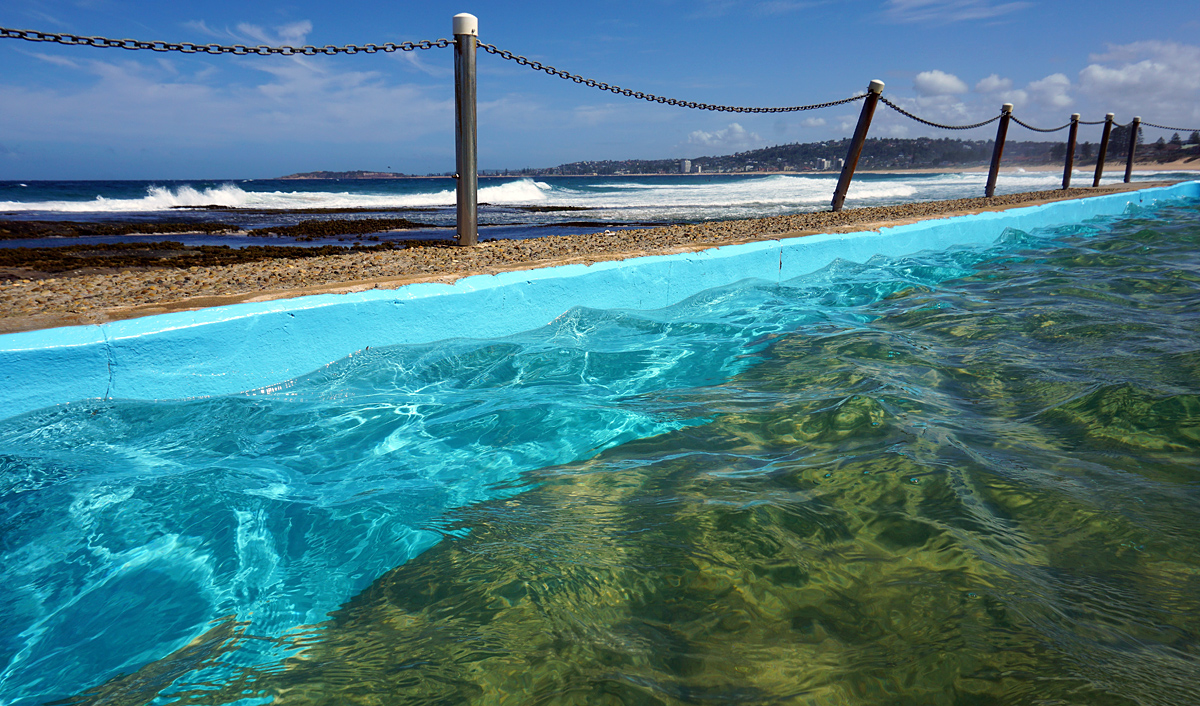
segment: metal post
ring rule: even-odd
[[[455,37],[455,80],[456,152],[457,236],[459,245],[472,246],[478,243],[477,215],[478,207],[476,84],[476,53],[478,38],[478,20],[473,14],[461,13],[453,17],[453,33]]]
[[[1006,103],[1002,107],[989,174],[985,190],[985,197],[993,197],[1006,138],[1007,131],[1014,104]]]
[[[1071,116],[1070,127],[1065,158],[1062,189],[1069,189],[1071,180],[1077,138],[1078,126],[1080,114],[1076,113]]]
[[[832,210],[836,212],[841,210],[863,148],[873,115],[885,85],[883,81],[873,80],[869,83],[867,96],[864,102],[856,128],[832,201]]]
[[[1109,112],[1106,116],[1101,141],[1099,148],[1094,178],[1093,183],[1093,187],[1098,187],[1102,177],[1109,139],[1111,134],[1113,123],[1114,114]]]
[[[1134,117],[1131,124],[1130,138],[1128,148],[1127,162],[1124,177],[1124,183],[1130,183],[1136,150],[1138,133],[1140,129],[1140,117]]]

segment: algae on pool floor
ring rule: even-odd
[[[320,624],[275,643],[293,655],[272,668],[242,668],[234,678],[166,684],[251,639],[230,622],[214,627],[210,641],[107,684],[72,703],[143,703],[159,692],[195,704],[264,697],[290,704],[661,704],[718,703],[883,704],[1166,704],[1200,700],[1200,309],[1200,209],[1193,203],[1062,234],[1051,243],[1012,232],[1008,247],[967,276],[932,285],[880,281],[870,265],[848,273],[824,296],[835,305],[866,301],[859,324],[829,321],[773,337],[752,366],[719,386],[649,393],[658,405],[710,421],[618,446],[585,461],[539,470],[513,484],[523,493],[457,510],[445,541],[379,579]]]

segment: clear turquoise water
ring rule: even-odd
[[[1200,298],[1200,207],[1190,202],[1048,232],[1006,231],[995,246],[835,265],[781,286],[743,282],[655,312],[572,310],[548,327],[507,339],[374,349],[274,388],[206,401],[78,403],[0,422],[0,574],[0,694],[7,702],[136,703],[441,703],[1174,704],[1200,701]]]

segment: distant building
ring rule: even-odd
[[[692,165],[690,160],[685,159],[680,162],[680,173],[685,174],[691,173]]]

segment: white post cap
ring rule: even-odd
[[[1133,122],[1141,122],[1141,118],[1140,116],[1136,116],[1133,118]]]
[[[1112,113],[1107,113],[1105,118],[1110,120],[1114,118],[1116,114]]]
[[[1012,113],[1014,106],[1012,103],[1006,103],[1002,105],[1002,112],[1007,113]]]
[[[478,18],[472,14],[466,13],[461,13],[453,16],[453,35],[465,35],[478,36]]]
[[[884,91],[885,84],[883,81],[877,80],[873,80],[869,82],[868,91],[870,93],[876,94],[880,94]]]
[[[1077,121],[1082,116],[1078,113],[1074,113],[1070,116],[1073,121]]]

